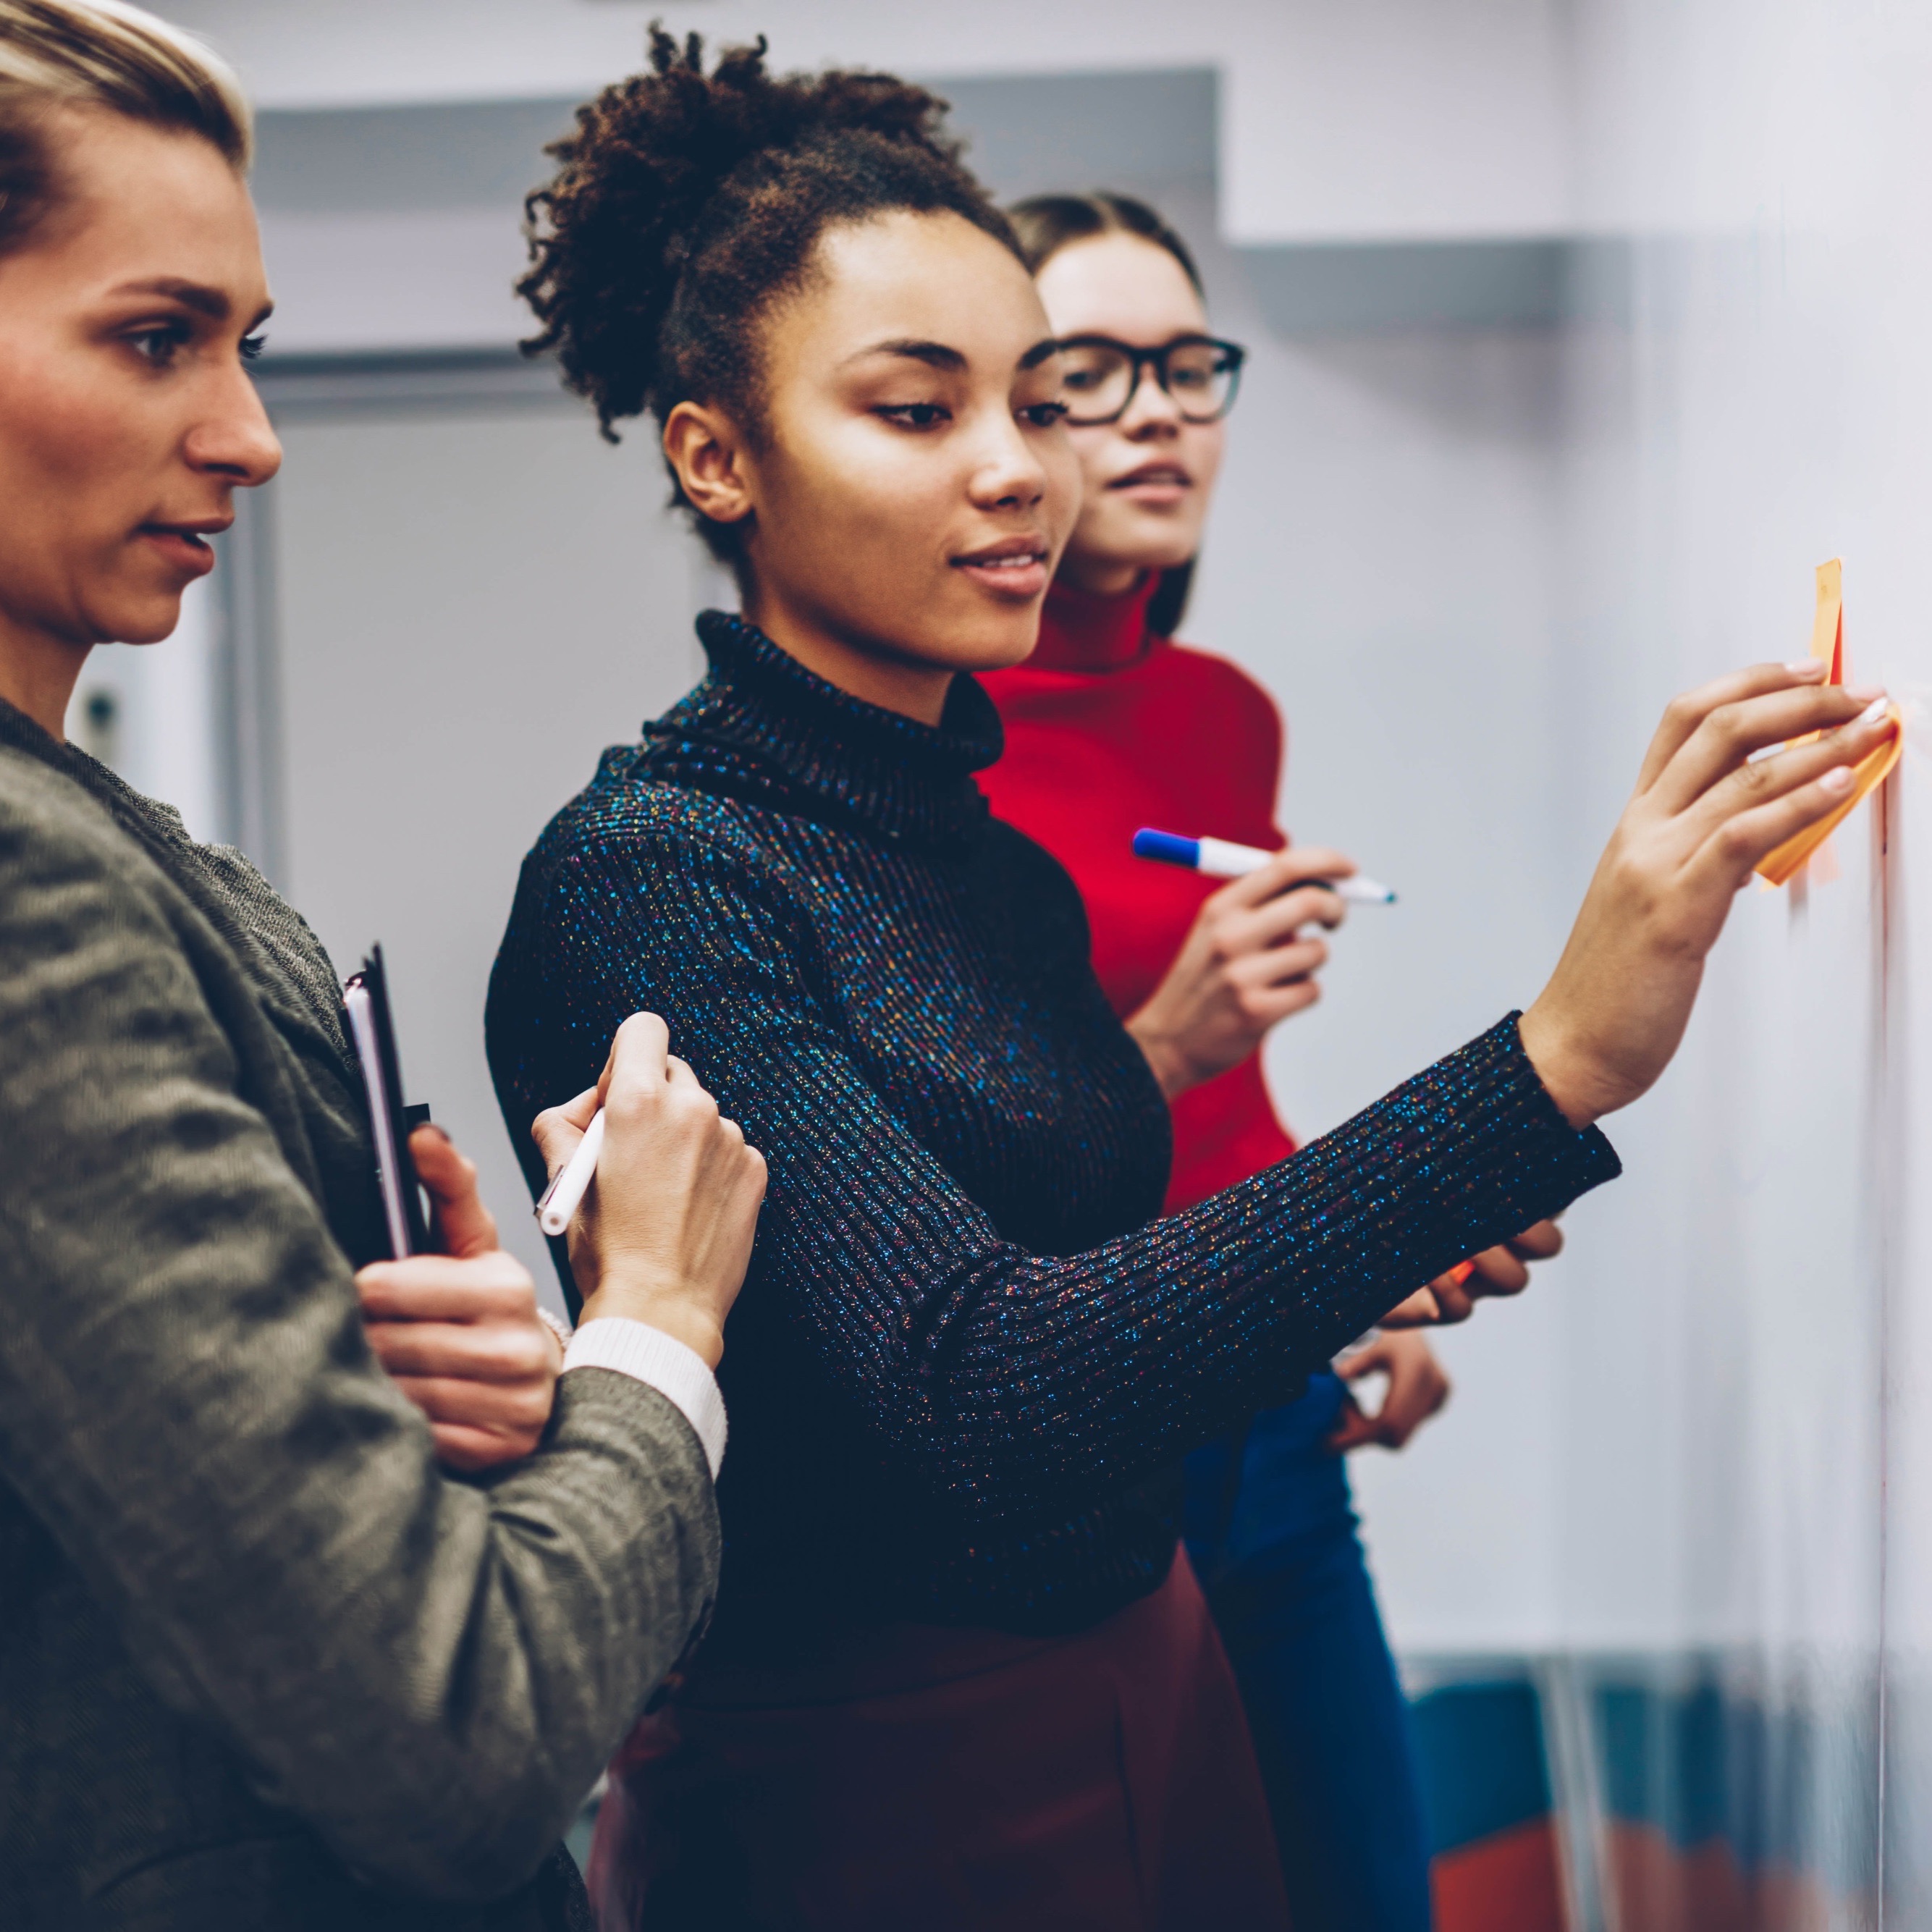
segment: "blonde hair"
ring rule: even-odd
[[[59,201],[58,159],[45,137],[47,112],[62,107],[102,110],[208,140],[238,170],[247,168],[253,152],[252,112],[234,71],[200,40],[124,0],[0,0],[0,254],[20,245]]]

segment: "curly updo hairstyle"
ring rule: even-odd
[[[576,131],[548,148],[560,169],[525,202],[532,267],[517,285],[543,327],[523,346],[528,354],[555,352],[568,386],[593,403],[605,438],[616,441],[616,422],[650,410],[661,424],[682,400],[722,405],[755,438],[760,426],[760,326],[775,301],[803,284],[825,230],[895,211],[956,214],[1021,256],[1009,220],[959,160],[960,145],[941,132],[947,104],[926,90],[884,74],[839,70],[773,77],[764,68],[766,42],[724,50],[707,74],[698,34],[682,44],[655,23],[650,30],[650,69],[611,87],[578,110]],[[740,526],[697,517],[700,532],[721,561],[740,562]],[[674,502],[691,509],[673,472]]]

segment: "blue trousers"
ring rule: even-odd
[[[1343,1460],[1322,1448],[1342,1403],[1342,1384],[1324,1373],[1299,1402],[1257,1418],[1234,1470],[1234,1442],[1211,1444],[1188,1459],[1184,1532],[1242,1693],[1280,1847],[1296,1932],[1430,1932],[1429,1845],[1407,1706],[1382,1626],[1357,1529]]]

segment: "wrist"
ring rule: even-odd
[[[1549,1014],[1540,998],[1520,1016],[1518,1024],[1520,1041],[1546,1093],[1572,1127],[1582,1132],[1610,1108],[1601,1103],[1600,1082],[1592,1070],[1588,1055],[1579,1051],[1559,1019]]]
[[[1171,1101],[1198,1081],[1186,1057],[1171,1038],[1141,1023],[1138,1016],[1126,1022],[1127,1031],[1136,1042],[1165,1098]]]
[[[579,1326],[600,1318],[616,1318],[636,1321],[670,1336],[694,1352],[715,1371],[724,1352],[721,1322],[700,1306],[690,1292],[607,1274],[583,1304]]]

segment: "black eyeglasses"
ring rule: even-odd
[[[1204,336],[1182,337],[1156,348],[1139,348],[1103,335],[1090,334],[1065,338],[1060,344],[1068,424],[1095,427],[1118,422],[1125,415],[1138,390],[1143,369],[1151,368],[1162,391],[1175,403],[1184,420],[1195,424],[1211,423],[1225,416],[1234,403],[1246,351],[1238,344]]]

